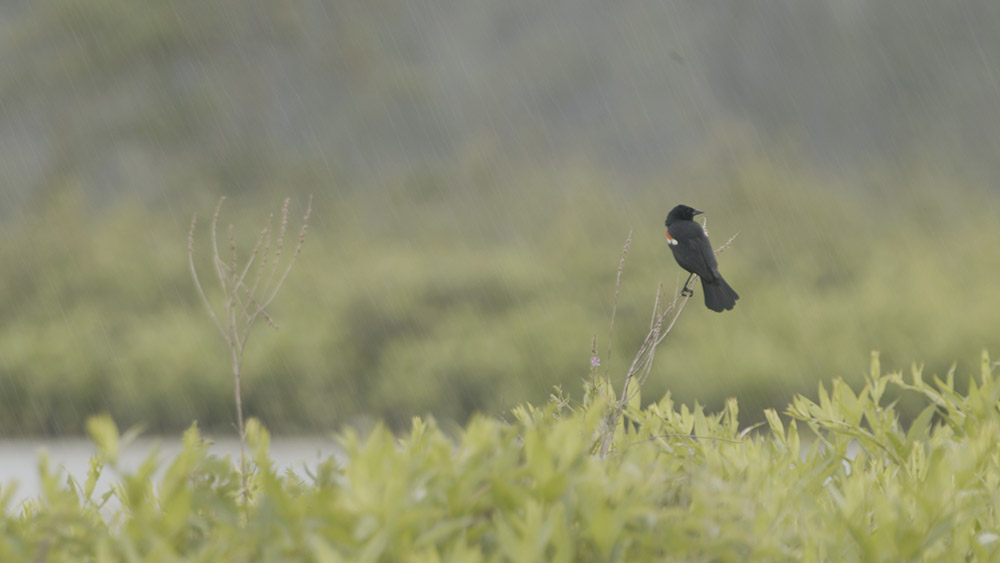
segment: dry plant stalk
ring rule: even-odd
[[[609,373],[613,338],[615,319],[619,295],[621,279],[626,258],[631,246],[633,232],[631,229],[623,248],[617,272],[615,290],[612,310],[609,331],[609,336],[607,358],[605,369],[605,378],[609,377]],[[596,336],[595,338],[595,348],[596,346]]]
[[[252,328],[259,317],[276,330],[277,326],[265,310],[277,295],[302,249],[310,217],[312,197],[310,196],[299,233],[297,246],[282,269],[281,265],[288,225],[290,197],[284,200],[276,237],[272,227],[273,214],[269,215],[245,264],[240,268],[233,224],[228,225],[229,260],[224,260],[220,252],[217,234],[219,217],[225,197],[220,198],[212,218],[211,227],[212,263],[221,291],[221,309],[213,306],[206,293],[194,263],[194,237],[197,220],[197,214],[192,218],[188,238],[188,254],[190,270],[198,293],[211,318],[222,335],[229,350],[231,368],[234,380],[234,394],[237,413],[237,427],[241,443],[240,464],[244,501],[247,496],[247,479],[246,440],[241,389],[241,369],[245,347]]]
[[[680,291],[675,293],[672,301],[661,310],[662,283],[659,284],[656,292],[650,328],[643,342],[640,346],[626,374],[620,397],[613,405],[606,419],[599,452],[601,457],[605,457],[610,450],[613,441],[615,429],[623,414],[625,407],[641,388],[650,374],[656,350],[675,325],[687,302],[693,294],[691,287],[700,279],[697,275],[692,275]],[[735,233],[729,240],[716,250],[714,254],[719,254],[731,245],[739,233]],[[623,261],[631,240],[631,231],[622,256]],[[624,264],[620,264],[617,284],[620,283],[621,271]],[[616,303],[618,288],[616,283]],[[635,388],[631,387],[634,380]]]

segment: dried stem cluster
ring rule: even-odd
[[[282,266],[288,223],[290,199],[286,198],[281,211],[281,219],[275,234],[272,213],[268,218],[244,264],[240,265],[233,225],[228,225],[228,256],[224,259],[218,243],[218,220],[225,197],[221,197],[211,220],[212,265],[221,290],[219,304],[213,306],[198,275],[194,257],[194,237],[197,220],[197,214],[192,218],[188,238],[188,254],[190,270],[198,293],[211,318],[222,335],[228,348],[234,383],[234,392],[237,415],[237,428],[241,442],[240,465],[243,478],[243,495],[247,494],[246,440],[241,391],[241,369],[245,347],[254,324],[260,318],[274,329],[278,328],[266,310],[278,293],[301,251],[305,239],[311,208],[311,196],[303,218],[296,247]]]
[[[650,374],[656,350],[673,328],[692,294],[691,289],[699,278],[693,274],[680,291],[676,291],[672,300],[661,310],[662,282],[657,288],[649,331],[639,348],[626,373],[619,398],[611,403],[605,424],[599,452],[601,457],[605,457],[611,449],[616,428],[628,403],[635,397]],[[613,334],[614,318],[624,262],[631,243],[631,231],[624,247],[619,265],[615,291],[615,301],[612,313],[611,335]],[[738,232],[714,252],[717,254],[729,247],[738,235]]]

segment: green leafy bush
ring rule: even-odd
[[[599,381],[579,404],[556,392],[545,406],[522,405],[508,422],[477,415],[456,436],[448,436],[431,420],[413,419],[408,436],[395,436],[381,423],[363,437],[350,429],[337,437],[344,457],[324,461],[305,479],[281,470],[268,458],[269,434],[256,419],[247,427],[255,467],[249,476],[250,498],[243,503],[237,465],[210,454],[195,425],[184,434],[184,450],[155,478],[160,462],[154,453],[135,471],[116,471],[116,458],[123,442],[109,416],[90,419],[87,427],[100,449],[84,482],[52,470],[41,458],[42,496],[19,507],[11,505],[12,489],[0,487],[0,560],[393,561],[632,561],[636,560],[911,561],[995,560],[1000,554],[1000,410],[1000,381],[984,351],[980,372],[966,393],[955,391],[953,374],[926,384],[918,368],[907,378],[900,373],[881,374],[877,354],[860,393],[840,380],[820,389],[818,402],[796,396],[784,421],[771,409],[762,428],[739,428],[737,400],[729,400],[718,414],[707,414],[701,406],[676,406],[669,395],[641,409],[629,406],[623,424],[604,429],[608,404]],[[925,406],[907,429],[885,392],[891,387],[913,394]],[[99,473],[113,469],[119,478],[107,492],[94,491]],[[596,454],[602,432],[615,432],[613,451],[604,458]]]

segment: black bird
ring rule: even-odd
[[[721,276],[713,249],[702,225],[694,221],[694,216],[703,212],[686,205],[679,205],[670,211],[666,219],[666,237],[676,261],[685,270],[700,277],[705,297],[706,307],[717,312],[733,309],[739,296]]]

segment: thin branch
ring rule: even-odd
[[[663,284],[659,281],[654,300],[653,312],[651,316],[650,329],[651,331],[656,324],[658,314],[660,297],[662,293]]]
[[[213,265],[216,271],[220,284],[224,291],[226,286],[224,273],[222,269],[223,263],[219,254],[217,239],[217,224],[223,202],[227,199],[223,195],[219,200],[212,219],[211,226],[211,242],[213,250]]]
[[[259,252],[268,228],[265,227],[259,234],[250,256],[243,270],[234,283],[234,287],[245,287],[244,281]],[[252,294],[251,290],[247,289],[247,292]]]
[[[610,360],[612,351],[613,335],[617,306],[622,275],[626,258],[631,245],[633,231],[631,229],[623,248],[617,272],[613,305],[609,330],[609,334],[608,349],[605,368],[605,378],[609,377]]]
[[[190,270],[194,279],[196,289],[211,318],[216,326],[229,343],[227,334],[218,318],[205,293],[197,273],[194,262],[194,256],[193,241],[197,218],[196,213],[192,219],[188,237],[188,258]]]
[[[740,233],[737,232],[731,236],[723,245],[716,249],[714,253],[717,255],[725,250],[733,243]]]
[[[266,294],[270,292],[271,285],[278,268],[284,245],[284,239],[287,229],[290,198],[286,198],[283,204],[281,221],[279,227],[279,231],[276,243],[274,261],[269,275],[262,291]],[[311,208],[311,195],[310,197],[310,210]]]
[[[230,262],[228,269],[230,276],[230,288],[235,287],[235,282],[237,274],[237,251],[234,230],[234,226],[231,222],[228,226],[229,244],[231,253]]]
[[[252,287],[248,289],[248,293],[252,295],[256,293],[259,283],[262,279],[265,268],[268,262],[270,247],[271,236],[270,235],[273,213],[268,215],[267,221],[258,238],[258,246],[263,243],[260,254],[260,260]]]
[[[300,230],[298,244],[289,262],[285,271],[273,289],[270,296],[261,304],[261,309],[268,306],[275,297],[280,289],[301,251],[305,238],[308,226],[308,221],[311,214],[311,208],[312,196],[310,195],[306,212],[303,218],[302,226]],[[284,217],[279,238],[279,243],[283,240],[285,228],[286,228],[287,221]],[[287,216],[287,199],[283,213]],[[277,265],[277,256],[275,262]],[[280,254],[280,247],[278,251]]]

